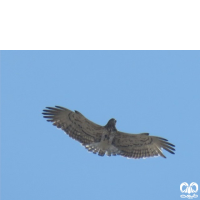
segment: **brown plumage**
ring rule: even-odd
[[[165,139],[160,137],[153,136],[149,136],[149,133],[131,134],[117,131],[116,126],[116,120],[112,118],[108,122],[105,126],[101,126],[92,122],[82,115],[80,112],[76,111],[74,112],[63,107],[56,106],[54,107],[47,107],[42,114],[45,116],[43,117],[48,119],[46,120],[52,123],[59,128],[60,128],[66,132],[69,136],[78,141],[90,151],[101,156],[108,155],[108,156],[115,155],[120,155],[126,157],[138,159],[139,158],[143,158],[157,156],[161,156],[166,158],[162,151],[164,149],[173,155],[175,150],[173,147],[176,147]]]

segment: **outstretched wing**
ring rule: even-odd
[[[83,145],[92,143],[93,142],[100,142],[102,133],[104,128],[104,127],[94,123],[83,116],[80,112],[76,111],[74,112],[63,107],[57,106],[53,107],[45,107],[48,109],[43,110],[44,112],[43,111],[44,118],[47,118],[47,121],[54,123],[52,124],[63,130],[71,137],[76,140],[82,143]]]
[[[172,148],[176,146],[170,143],[166,141],[169,141],[165,139],[160,137],[153,136],[149,136],[149,133],[134,134],[130,134],[117,131],[117,132],[112,144],[120,150],[119,156],[120,155],[121,155],[125,157],[134,158],[143,158],[157,156],[161,156],[165,158],[166,158],[164,154],[162,153],[162,149],[164,149],[170,153],[174,154],[175,149],[174,148]]]

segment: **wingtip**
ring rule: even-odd
[[[164,154],[160,154],[160,156],[166,159],[166,156]]]
[[[54,106],[59,109],[63,109],[63,110],[67,108],[65,108],[60,106]]]
[[[169,141],[167,139],[160,137],[156,137],[159,138],[161,140],[165,141]]]
[[[53,109],[53,107],[45,107],[48,109]]]
[[[158,156],[159,156],[166,159],[166,157],[162,152],[162,150],[159,154],[158,152]]]

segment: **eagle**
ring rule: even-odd
[[[129,158],[133,158],[135,159],[159,156],[166,158],[162,151],[163,149],[167,151],[172,154],[174,154],[175,148],[174,150],[175,145],[169,143],[167,139],[161,137],[153,136],[149,136],[149,133],[132,134],[121,132],[116,129],[116,123],[117,121],[113,118],[110,119],[105,126],[99,125],[89,120],[83,115],[79,112],[75,110],[74,112],[66,108],[59,106],[53,107],[47,107],[43,111],[43,117],[47,119],[48,122],[52,122],[57,128],[61,128],[68,135],[72,138],[78,141],[89,151],[104,157],[105,153],[108,156],[114,155],[112,156],[120,155]]]

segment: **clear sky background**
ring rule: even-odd
[[[181,199],[180,184],[184,182],[196,182],[200,185],[200,152],[199,148],[200,134],[200,51],[1,51],[1,182],[1,200],[42,200],[91,199],[95,200],[110,199],[120,200],[125,199],[129,200],[138,199],[144,200],[148,199],[157,200]],[[57,105],[73,110],[77,110],[83,114],[89,119],[101,125],[105,125],[109,119],[113,117],[117,119],[117,130],[132,133],[148,132],[152,135],[159,136],[166,138],[172,143],[176,145],[176,154],[173,155],[165,151],[166,159],[160,157],[136,160],[118,156],[114,157],[101,157],[90,153],[76,141],[70,138],[62,131],[53,126],[42,117],[42,110],[47,106],[54,106]]]

